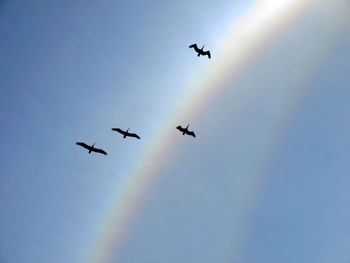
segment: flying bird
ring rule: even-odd
[[[188,129],[189,125],[188,124],[186,128],[182,128],[180,125],[175,128],[177,129],[184,135],[186,134],[191,136],[196,137],[195,133],[193,131],[189,131]]]
[[[208,51],[203,51],[203,49],[205,45],[203,45],[203,46],[200,50],[197,45],[198,44],[193,44],[188,47],[190,48],[194,48],[194,49],[198,54],[197,56],[199,57],[201,55],[203,56],[207,55],[210,60],[211,56],[209,49]]]
[[[129,133],[128,130],[129,132],[129,128],[125,131],[124,131],[119,128],[112,128],[112,130],[120,133],[123,135],[123,138],[130,137],[134,137],[138,139],[140,139],[140,138],[137,134],[133,133]]]
[[[91,146],[88,145],[82,142],[76,142],[76,144],[80,146],[89,150],[88,154],[89,153],[90,154],[91,152],[95,152],[100,153],[106,155],[108,154],[104,151],[105,150],[99,149],[94,147],[95,143]]]

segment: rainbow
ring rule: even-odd
[[[317,54],[326,54],[328,49],[334,44],[335,39],[345,22],[338,17],[347,17],[347,1],[334,1],[330,4],[317,0],[260,0],[232,26],[232,30],[221,43],[219,50],[215,52],[215,57],[211,62],[205,79],[195,82],[184,96],[182,102],[167,119],[186,120],[190,119],[192,123],[210,100],[214,96],[222,89],[226,87],[225,82],[234,80],[241,70],[265,44],[275,31],[279,30],[299,14],[313,8],[323,8],[333,14],[331,18],[337,21],[329,29],[325,29],[325,33],[332,41],[321,43],[315,56],[322,60]],[[124,183],[122,192],[116,198],[112,214],[101,224],[100,235],[97,239],[84,262],[95,263],[108,263],[115,254],[128,231],[128,224],[142,202],[142,198],[150,189],[162,170],[167,164],[172,154],[169,150],[177,141],[178,136],[174,136],[174,128],[172,123],[165,121],[161,131],[156,137],[160,138],[157,143],[150,142],[145,151],[135,163],[135,167]],[[295,85],[306,88],[308,76],[314,71],[318,61],[313,61],[303,67],[308,71],[297,77]],[[287,117],[305,89],[297,90],[280,114],[281,121]],[[265,147],[272,148],[273,141],[272,137]],[[258,188],[259,181],[258,174],[253,188]],[[278,135],[284,124],[277,128],[274,135]],[[272,152],[270,148],[264,152]],[[260,161],[264,165],[265,159]],[[248,92],[254,92],[253,88]]]

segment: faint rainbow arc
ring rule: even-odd
[[[311,1],[303,1],[302,5],[300,1],[290,0],[284,1],[284,5],[280,5],[278,11],[272,4],[274,0],[263,0],[258,2],[252,9],[233,26],[233,30],[223,42],[218,53],[215,63],[213,73],[208,76],[202,83],[200,82],[184,96],[184,103],[171,114],[173,115],[170,119],[182,119],[185,112],[195,119],[200,110],[217,90],[215,87],[223,85],[219,84],[227,79],[227,74],[238,69],[258,48],[257,44],[262,43],[270,34],[275,29],[279,27],[291,17],[299,10],[308,5]],[[136,166],[129,178],[125,183],[123,187],[123,192],[117,198],[114,213],[109,217],[102,230],[102,237],[98,238],[98,244],[93,251],[93,255],[89,255],[88,262],[97,263],[102,263],[107,262],[127,231],[127,225],[138,205],[141,201],[140,200],[157,176],[157,172],[162,169],[170,155],[169,150],[176,141],[178,137],[174,137],[172,132],[174,128],[167,121],[161,129],[163,135],[159,135],[160,141],[155,145],[149,145],[142,157],[144,161]],[[251,29],[243,35],[238,31],[243,31],[242,28]],[[252,25],[250,20],[254,20],[257,15],[258,19]],[[265,17],[259,14],[261,10],[265,11]],[[200,94],[198,97],[193,94]],[[241,41],[243,37],[246,41]],[[230,44],[234,45],[233,49]]]

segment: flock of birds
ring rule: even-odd
[[[76,142],[76,144],[86,149],[87,149],[89,154],[92,152],[100,153],[106,155],[107,155],[107,151],[106,153],[103,149],[96,148],[94,147],[95,143],[94,143],[90,146],[83,142]],[[200,50],[197,45],[198,44],[193,44],[188,47],[190,48],[194,48],[195,52],[197,52],[197,56],[208,56],[209,60],[211,57],[210,50],[204,51],[204,45]],[[119,128],[112,128],[112,131],[118,132],[118,133],[122,134],[124,139],[127,137],[133,137],[139,139],[141,139],[141,137],[135,133],[131,133],[129,132],[129,128],[125,131]],[[191,136],[196,137],[195,133],[193,131],[189,131],[188,129],[189,125],[188,124],[186,128],[182,128],[180,125],[176,127],[183,135],[187,135]]]

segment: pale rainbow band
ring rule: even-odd
[[[303,10],[314,7],[318,0],[260,0],[252,8],[233,25],[232,30],[223,41],[212,62],[206,78],[194,84],[190,90],[183,97],[183,103],[166,120],[174,120],[190,119],[194,120],[207,104],[208,100],[220,90],[228,79],[232,80],[239,71],[265,43],[270,36],[296,15]],[[145,151],[136,162],[135,167],[122,187],[122,193],[117,196],[112,214],[102,223],[101,236],[97,237],[96,241],[85,262],[96,263],[109,263],[111,258],[118,250],[118,246],[125,236],[128,230],[128,224],[140,204],[144,195],[150,188],[162,169],[170,159],[172,154],[171,150],[178,138],[174,132],[173,122],[165,121],[157,137],[157,143],[152,142],[147,146]],[[298,81],[302,86],[305,80],[302,76]],[[285,115],[290,114],[290,109],[284,109]],[[289,102],[286,107],[292,107],[294,102]],[[301,94],[295,94],[294,101]],[[325,49],[327,45],[320,47]],[[271,151],[266,148],[266,152]]]

